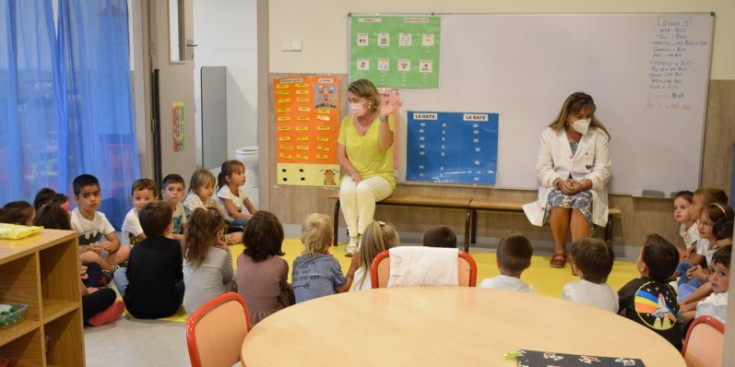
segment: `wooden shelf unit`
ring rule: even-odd
[[[0,303],[19,303],[28,305],[24,321],[7,329],[0,329],[0,356],[11,359],[10,366],[36,365],[41,366],[85,366],[81,296],[79,285],[79,268],[77,235],[74,231],[43,230],[35,235],[19,240],[0,240]]]

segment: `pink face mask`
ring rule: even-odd
[[[349,103],[349,108],[350,114],[352,114],[356,116],[363,116],[367,111],[364,107],[362,103]]]

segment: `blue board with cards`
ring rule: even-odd
[[[496,113],[407,111],[407,155],[406,180],[413,181],[493,185],[496,183],[498,144],[498,133],[499,115]]]

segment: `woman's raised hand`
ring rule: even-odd
[[[401,107],[402,107],[403,103],[400,99],[397,94],[391,94],[390,97],[381,99],[381,103],[379,109],[380,117],[385,117],[396,111]]]

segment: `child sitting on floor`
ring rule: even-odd
[[[141,226],[138,213],[144,205],[156,199],[156,193],[157,191],[155,182],[149,179],[138,179],[133,183],[130,197],[133,204],[133,207],[125,216],[122,228],[122,239],[132,246],[146,238]]]
[[[283,258],[282,244],[284,239],[284,231],[279,219],[272,213],[265,211],[258,211],[251,217],[246,226],[243,235],[245,250],[237,259],[237,286],[238,292],[248,305],[251,325],[254,326],[265,318],[282,309],[294,304],[294,290],[288,282],[288,275],[289,265]]]
[[[372,289],[371,278],[371,265],[375,257],[382,252],[398,245],[400,240],[397,232],[393,226],[378,221],[374,221],[366,227],[357,252],[357,256],[353,257],[353,262],[357,262],[358,268],[355,272],[355,279],[353,291],[367,290]]]
[[[206,302],[232,289],[233,272],[232,257],[229,247],[220,240],[225,227],[225,223],[218,210],[198,208],[193,211],[189,221],[189,226],[186,232],[185,248],[183,269],[185,289],[183,302],[185,310],[190,315]]]
[[[228,160],[222,164],[220,172],[218,176],[218,187],[217,198],[222,208],[229,225],[244,227],[248,220],[256,211],[249,198],[246,189],[242,186],[246,183],[245,168],[243,163],[237,160]]]
[[[146,239],[137,244],[131,252],[126,274],[127,286],[121,283],[118,274],[123,270],[115,274],[116,285],[123,296],[127,310],[136,318],[151,319],[171,316],[177,311],[182,302],[184,294],[181,247],[178,241],[167,237],[171,232],[173,226],[172,221],[172,209],[168,203],[161,201],[153,201],[142,207],[139,213],[140,220]]]
[[[181,202],[185,194],[185,181],[179,174],[169,174],[163,178],[161,193],[162,200],[167,202],[173,207],[173,228],[172,232],[173,238],[178,240],[183,243],[184,241],[184,232],[186,228],[187,220],[186,212],[182,203]]]
[[[522,234],[509,234],[500,239],[497,250],[496,264],[500,273],[497,277],[484,279],[479,286],[480,288],[499,289],[522,292],[535,293],[533,287],[526,283],[520,280],[522,272],[530,266],[533,253],[533,246],[526,236]]]
[[[582,279],[565,284],[562,293],[562,298],[596,307],[613,312],[618,312],[618,294],[606,282],[614,264],[614,254],[611,246],[599,239],[587,238],[581,238],[573,243],[570,250],[570,261],[573,273]]]
[[[679,234],[682,238],[684,247],[680,251],[682,259],[680,262],[686,261],[688,258],[688,250],[692,244],[699,240],[699,234],[697,226],[697,218],[691,217],[689,208],[692,204],[693,193],[690,191],[679,191],[674,197],[674,211],[673,213],[675,221],[679,224]]]
[[[682,335],[676,323],[676,315],[680,309],[676,299],[676,291],[668,284],[668,280],[675,271],[679,258],[679,252],[675,246],[657,234],[651,234],[646,237],[637,260],[637,266],[641,277],[630,281],[618,291],[619,301],[619,314],[626,317],[651,329],[666,339],[679,350],[682,345]]]
[[[730,276],[731,246],[727,246],[717,250],[713,255],[712,265],[712,274],[709,279],[711,286],[712,293],[706,298],[697,303],[695,311],[690,310],[684,311],[682,306],[682,314],[686,323],[700,316],[711,316],[724,323],[726,323],[729,280]]]
[[[218,210],[222,213],[222,210],[218,203],[213,199],[214,189],[216,182],[216,178],[212,173],[205,169],[198,169],[191,176],[189,192],[185,198],[183,204],[188,218],[194,209],[199,208],[214,208]],[[225,235],[225,241],[227,244],[242,243],[242,232],[235,232]]]
[[[423,240],[423,245],[428,247],[451,248],[457,248],[457,240],[456,235],[452,229],[447,226],[435,226],[430,228],[424,233]]]
[[[34,207],[29,203],[25,201],[13,201],[5,204],[0,210],[0,223],[5,223],[28,226],[32,225],[35,215]]]
[[[294,290],[296,304],[315,298],[348,291],[352,284],[357,266],[357,262],[353,260],[346,276],[343,276],[339,262],[328,252],[333,243],[333,230],[331,218],[324,214],[314,213],[307,216],[304,222],[301,239],[304,245],[304,252],[293,262],[292,283]]]

